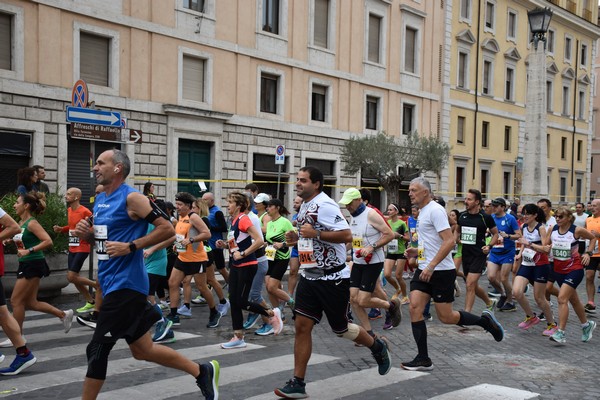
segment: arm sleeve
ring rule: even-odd
[[[215,218],[217,225],[211,228],[214,230],[218,232],[227,232],[228,229],[227,226],[226,220],[225,220],[223,212],[219,211],[218,210],[215,214]]]

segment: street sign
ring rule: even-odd
[[[70,134],[71,138],[105,141],[112,142],[121,142],[122,140],[121,128],[90,124],[71,123]]]
[[[66,121],[68,122],[100,125],[104,126],[121,127],[121,115],[119,112],[109,111],[67,106]]]
[[[275,162],[276,165],[284,165],[285,163],[285,146],[281,145],[277,145],[276,147]]]
[[[88,89],[86,84],[84,80],[79,80],[73,85],[72,96],[72,106],[84,108],[87,107],[89,97],[88,96]]]
[[[122,136],[124,141],[136,144],[141,144],[142,142],[142,133],[144,133],[140,130],[128,129],[123,129],[123,134]]]

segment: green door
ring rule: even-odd
[[[204,193],[200,188],[197,182],[198,180],[202,181],[210,179],[210,166],[211,162],[210,157],[211,143],[209,142],[179,139],[178,176],[179,179],[194,179],[190,182],[182,181],[178,181],[178,192],[188,192],[197,197]],[[205,182],[208,191],[210,189],[209,183]]]

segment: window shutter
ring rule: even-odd
[[[184,99],[196,101],[200,102],[204,102],[204,67],[205,61],[202,59],[183,55],[183,68],[182,95]]]
[[[314,15],[314,45],[325,48],[328,48],[328,22],[329,0],[315,0]]]
[[[89,83],[109,87],[109,46],[112,39],[88,33],[80,32],[80,78]]]
[[[12,16],[4,13],[0,13],[0,69],[11,70],[12,68]]]
[[[372,62],[379,63],[380,61],[379,52],[380,54],[379,46],[380,48],[380,26],[381,18],[374,15],[369,15],[369,25],[368,48],[368,60]]]
[[[416,30],[407,27],[405,35],[405,70],[408,72],[415,73],[415,50]]]

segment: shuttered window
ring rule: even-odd
[[[314,45],[319,47],[328,48],[328,29],[329,7],[329,0],[315,0],[314,19]]]
[[[4,13],[0,13],[0,69],[8,70],[12,70],[12,16]]]
[[[369,16],[368,46],[368,60],[372,62],[379,63],[380,61],[380,42],[381,18],[375,15],[371,14]]]
[[[416,56],[415,52],[417,35],[417,30],[407,27],[405,34],[405,71],[413,73],[417,72],[416,71]]]
[[[183,55],[183,70],[182,95],[184,99],[196,101],[200,102],[204,102],[204,78],[205,60],[199,58]]]
[[[80,32],[80,78],[90,84],[108,87],[110,80],[109,81],[110,47],[111,39],[107,37],[91,34],[92,33]]]

